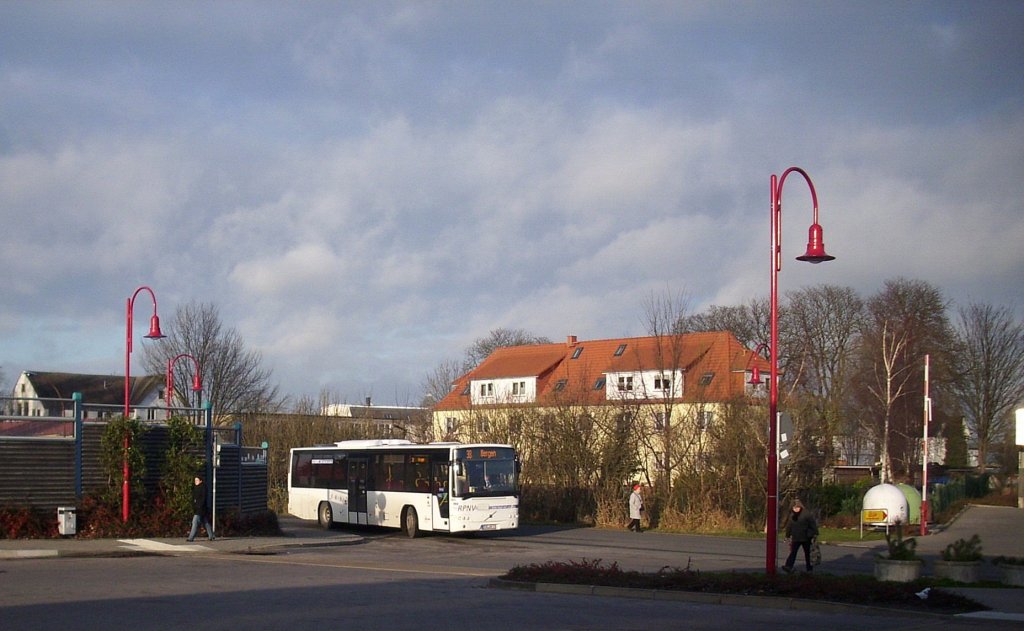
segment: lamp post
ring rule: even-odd
[[[130,395],[131,391],[130,376],[130,357],[132,350],[133,324],[133,315],[134,301],[141,291],[145,290],[150,294],[153,304],[153,314],[150,320],[150,331],[145,337],[151,339],[159,339],[165,337],[160,330],[156,299],[152,289],[147,286],[140,286],[127,301],[126,330],[125,377],[124,394],[124,418],[128,418],[130,414]],[[123,478],[122,491],[122,521],[127,523],[129,516],[130,490],[129,477],[130,473],[129,460],[129,451],[130,445],[129,436],[126,430],[124,438]]]
[[[193,361],[194,371],[192,382],[192,388],[193,392],[201,392],[203,388],[201,379],[199,361],[193,356],[186,353],[182,353],[167,361],[166,381],[166,405],[169,416],[173,397],[172,395],[174,387],[173,366],[176,361],[183,358],[187,358]]]
[[[766,573],[775,576],[777,561],[778,495],[778,359],[779,355],[778,330],[778,273],[781,268],[781,233],[782,191],[786,178],[792,173],[798,173],[804,178],[810,190],[813,208],[813,220],[808,232],[808,242],[805,254],[796,258],[801,261],[816,263],[833,260],[824,250],[822,229],[818,222],[818,206],[816,194],[812,181],[803,169],[791,166],[779,177],[771,174],[771,257],[770,290],[770,343],[769,352],[770,372],[769,395],[769,432],[766,511],[767,515],[766,560]]]

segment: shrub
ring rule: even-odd
[[[970,539],[966,539],[961,538],[948,545],[941,553],[941,557],[943,561],[959,562],[969,562],[982,560],[982,548],[980,538],[976,533]]]
[[[933,587],[934,583],[923,580],[909,583],[883,582],[869,576],[804,575],[793,577],[773,577],[751,572],[701,572],[692,569],[689,564],[684,568],[665,567],[653,574],[621,569],[617,564],[604,565],[600,559],[583,561],[549,562],[513,567],[502,578],[513,581],[598,585],[697,592],[771,596],[893,607],[897,609],[955,613],[980,610],[985,608],[961,595],[932,588],[926,600],[917,595],[923,587]]]
[[[892,560],[900,560],[909,561],[917,559],[916,550],[917,541],[913,537],[907,538],[903,538],[903,523],[896,522],[894,529],[896,537],[894,539],[891,532],[886,532],[885,537],[887,545],[887,554],[884,558]]]
[[[1024,565],[1024,557],[998,556],[991,560],[996,565]]]
[[[0,538],[14,539],[21,538],[41,538],[56,537],[58,533],[56,518],[55,514],[45,514],[42,510],[30,507],[5,507],[0,509]]]

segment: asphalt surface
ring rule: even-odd
[[[284,537],[226,537],[210,541],[200,538],[190,544],[183,538],[125,539],[82,539],[72,536],[56,539],[0,539],[0,561],[5,560],[56,557],[98,557],[152,554],[178,555],[203,554],[270,554],[287,548],[308,546],[317,547],[355,544],[362,541],[362,535],[341,530],[325,531],[312,527],[310,523],[283,516],[280,521]],[[925,561],[925,575],[929,573],[929,566],[950,542],[978,534],[981,540],[986,561],[983,565],[982,580],[999,581],[1000,570],[987,561],[998,556],[1024,557],[1024,510],[1008,507],[970,506],[942,530],[934,530],[925,536],[918,536],[918,553]],[[967,615],[980,618],[1024,623],[1024,588],[961,587],[954,590],[988,607],[991,611]],[[840,544],[849,547],[879,548],[880,544],[876,541]],[[623,591],[617,596],[628,596],[628,591]]]

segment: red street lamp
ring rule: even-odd
[[[150,294],[153,302],[153,314],[150,320],[150,332],[144,337],[152,339],[159,339],[165,337],[160,330],[155,293],[147,286],[141,286],[135,290],[134,294],[127,301],[126,334],[124,416],[126,420],[130,414],[130,355],[132,351],[133,315],[134,302],[139,293],[144,290]],[[123,481],[122,490],[123,501],[122,510],[122,518],[124,522],[128,522],[129,514],[130,493],[129,476],[130,472],[128,451],[130,446],[128,433],[126,431],[124,439]]]
[[[172,402],[172,394],[174,386],[173,370],[173,366],[176,361],[183,358],[187,358],[192,360],[194,367],[194,372],[192,382],[192,390],[195,392],[201,392],[203,388],[200,373],[200,368],[198,360],[193,356],[186,353],[177,355],[173,358],[168,360],[166,375],[166,405],[169,415]]]
[[[771,350],[767,344],[761,343],[755,349],[752,353],[747,365],[751,367],[751,378],[747,383],[750,385],[757,386],[763,384],[763,379],[760,372],[760,369],[755,360],[761,358],[759,353],[763,350],[770,354]]]
[[[818,202],[812,181],[803,169],[790,166],[779,179],[775,174],[771,174],[771,276],[770,299],[770,332],[769,435],[767,497],[766,507],[767,519],[766,558],[766,573],[775,576],[777,561],[778,494],[778,274],[781,268],[781,200],[784,183],[789,173],[798,172],[805,180],[810,190],[813,207],[813,220],[808,232],[808,242],[805,254],[796,258],[801,261],[816,263],[832,260],[836,258],[825,253],[823,242],[823,231],[818,222]]]

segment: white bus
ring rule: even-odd
[[[512,529],[518,527],[518,458],[510,445],[441,443],[415,444],[405,439],[343,441],[326,446],[292,449],[288,479],[288,512],[301,519],[317,519],[323,529],[338,524],[357,524],[400,528],[411,538],[423,531],[463,533]]]

